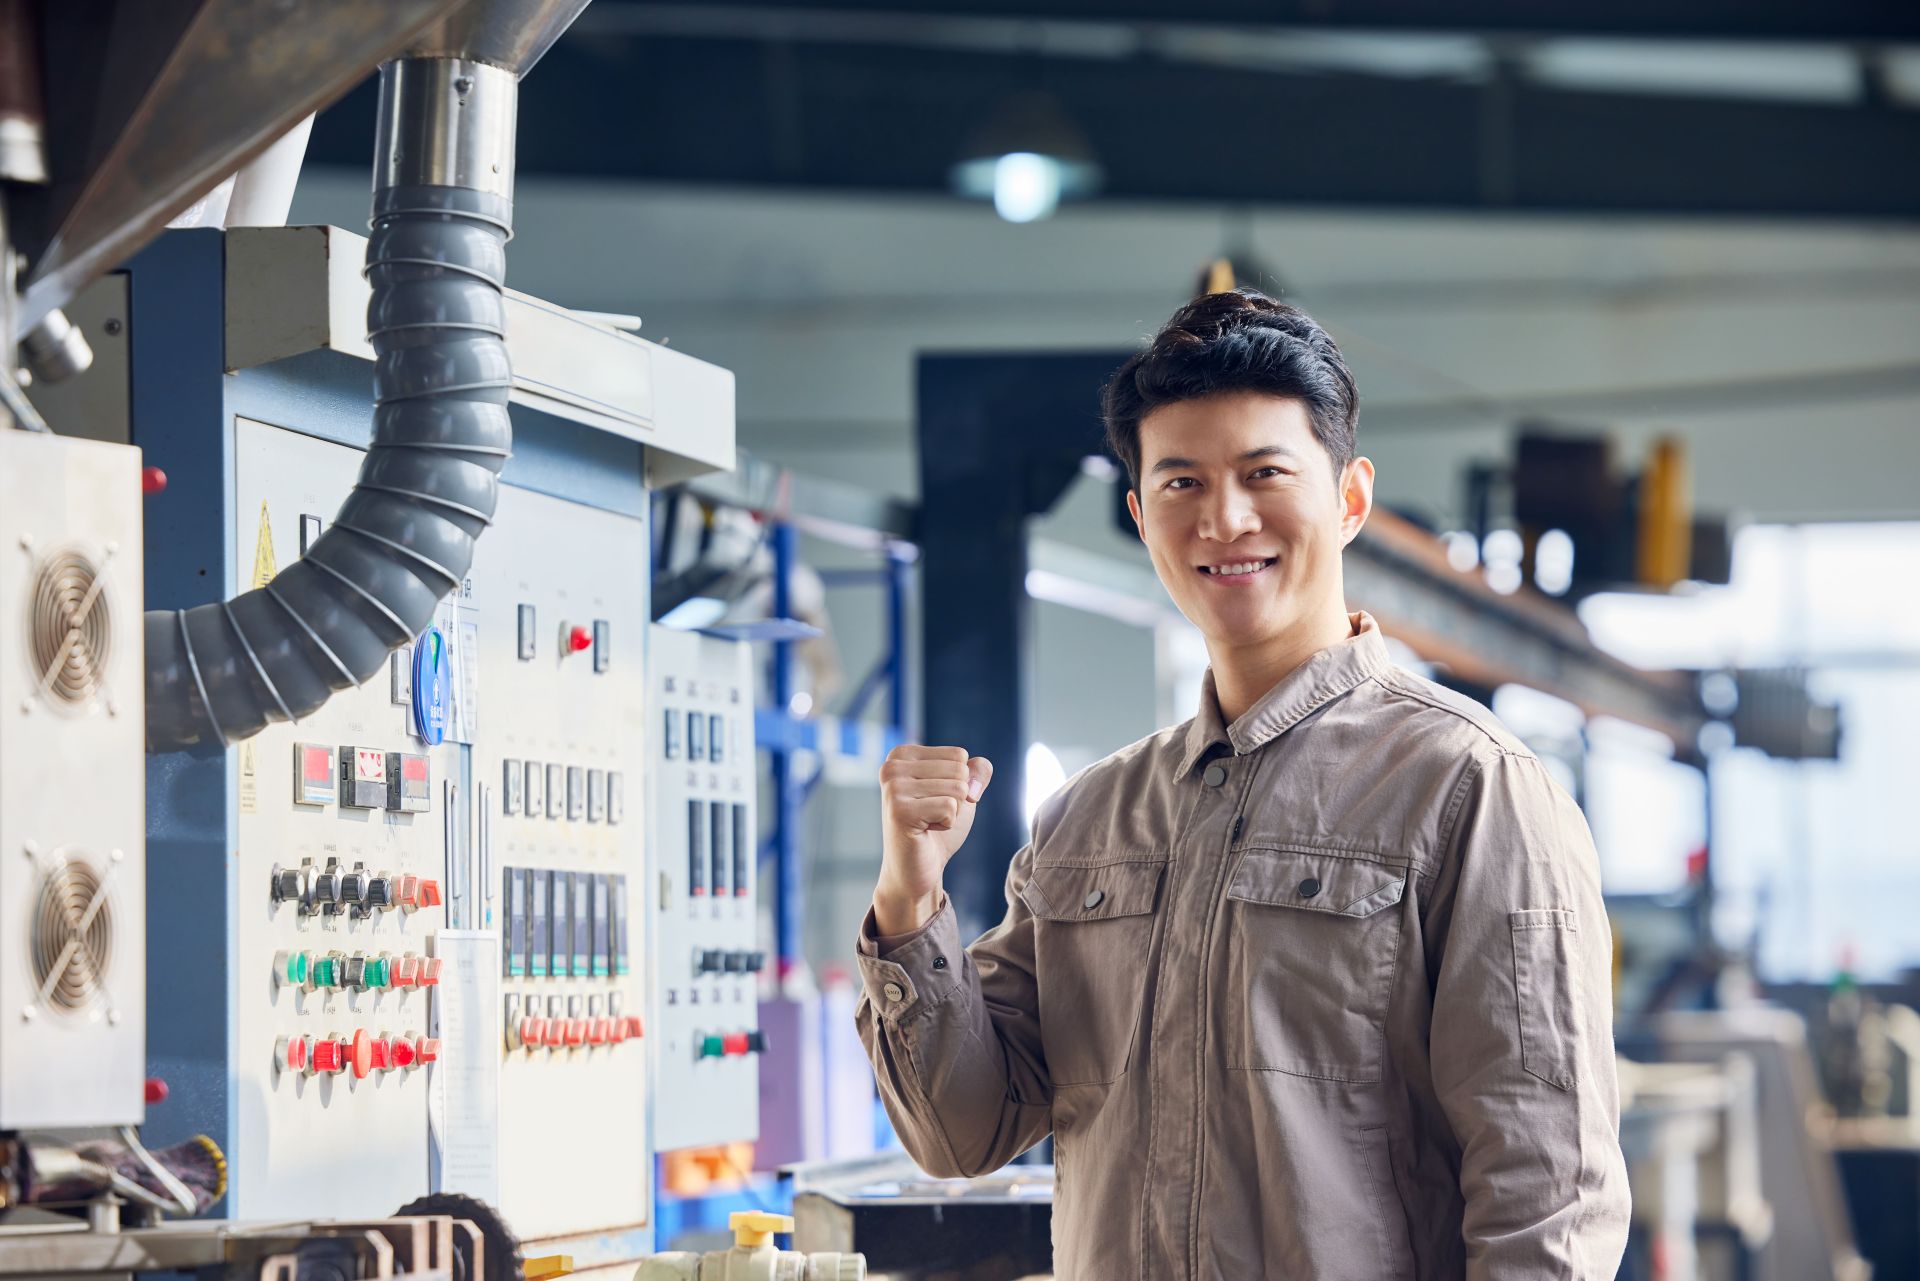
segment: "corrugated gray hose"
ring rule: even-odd
[[[366,270],[372,289],[368,312],[369,336],[376,353],[374,435],[355,486],[332,523],[304,554],[264,586],[227,601],[145,615],[148,751],[220,747],[252,736],[273,721],[297,720],[322,706],[333,692],[362,684],[378,672],[390,653],[425,631],[440,600],[461,583],[471,563],[476,538],[493,520],[500,472],[511,452],[510,365],[504,335],[505,241],[510,237],[511,202],[502,196],[463,187],[411,186],[376,190]]]

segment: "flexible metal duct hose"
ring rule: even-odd
[[[354,488],[323,535],[268,584],[227,601],[146,615],[148,750],[223,746],[252,736],[271,722],[298,719],[321,707],[334,691],[360,685],[379,671],[390,653],[425,631],[440,600],[460,585],[471,563],[475,540],[493,519],[500,471],[511,453],[510,364],[504,338],[504,248],[511,226],[512,133],[517,77],[509,71],[453,58],[392,62],[382,69],[382,127],[367,264],[369,337],[376,353],[374,437]]]

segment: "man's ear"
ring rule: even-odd
[[[1130,488],[1126,496],[1128,510],[1134,521],[1138,535],[1143,543],[1145,542],[1144,528],[1138,490],[1134,488]]]
[[[1343,547],[1351,542],[1361,530],[1370,514],[1373,504],[1374,466],[1366,457],[1355,457],[1343,470],[1340,485],[1340,495],[1342,506],[1341,533]]]

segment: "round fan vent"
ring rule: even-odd
[[[102,684],[111,649],[111,606],[93,563],[76,551],[62,551],[50,557],[42,566],[32,593],[30,618],[31,648],[38,687],[58,702],[82,706],[92,698]]]
[[[90,864],[69,858],[46,872],[35,915],[32,948],[35,992],[45,992],[50,1005],[69,1010],[84,1010],[104,993],[103,980],[111,959],[114,928],[112,904]]]

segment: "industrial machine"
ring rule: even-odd
[[[755,687],[748,648],[735,641],[658,626],[652,632],[650,662],[655,730],[649,780],[657,864],[653,923],[655,1000],[650,1040],[658,1096],[676,1103],[655,1113],[652,1136],[661,1152],[752,1139],[758,1135],[759,1057],[767,1046],[758,1022],[759,982],[768,955],[759,942],[756,798],[753,717]]]
[[[732,374],[504,285],[518,85],[586,0],[356,0],[298,12],[236,0],[103,4],[87,14],[36,0],[0,1],[0,264],[0,907],[11,946],[0,964],[0,1276],[178,1272],[270,1278],[628,1276],[653,1254],[655,1147],[751,1139],[757,1131],[759,938],[752,667],[743,643],[651,627],[649,491],[734,463]],[[382,82],[369,238],[326,227],[240,226],[154,233],[375,65]],[[858,1278],[862,1262],[775,1251],[763,1224],[741,1256],[770,1276]],[[125,355],[92,375],[87,324]]]

